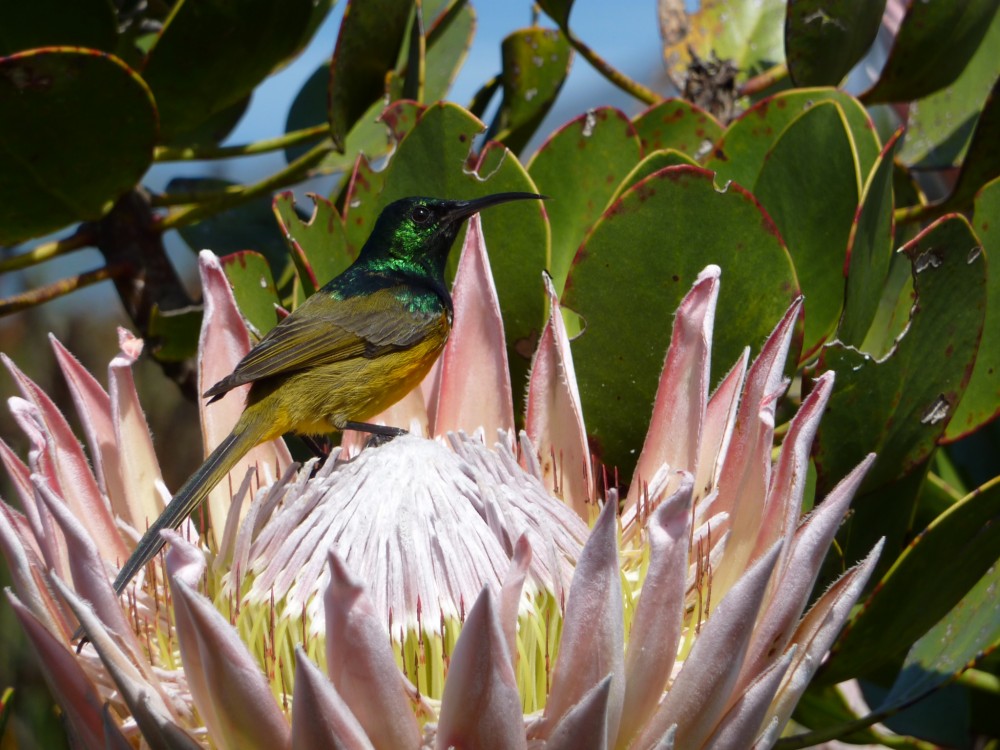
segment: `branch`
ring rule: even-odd
[[[160,231],[175,229],[195,223],[215,214],[244,203],[298,181],[314,166],[320,162],[333,148],[328,140],[316,146],[281,170],[259,182],[248,186],[236,186],[207,197],[206,201],[169,213],[158,222]]]
[[[567,26],[563,26],[561,30],[573,48],[610,82],[630,95],[648,105],[656,104],[662,101],[663,97],[617,70],[575,35]]]
[[[738,94],[741,96],[751,96],[759,93],[767,89],[788,77],[789,71],[786,63],[781,63],[772,67],[749,79],[739,87]]]
[[[71,235],[59,240],[38,245],[30,251],[0,261],[0,274],[29,267],[59,256],[93,245],[95,240],[95,235],[90,225],[83,224]]]
[[[125,278],[133,271],[130,263],[120,262],[74,276],[9,297],[0,301],[0,316],[6,315],[39,305],[57,298],[64,296],[77,290],[109,279]]]
[[[253,155],[275,151],[317,140],[329,134],[329,126],[326,122],[318,125],[284,134],[284,135],[251,143],[231,146],[181,147],[157,147],[154,154],[154,161],[159,162],[195,160],[211,160]]]

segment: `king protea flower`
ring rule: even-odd
[[[746,353],[710,397],[708,380],[719,268],[706,268],[678,309],[647,436],[627,498],[598,495],[568,340],[555,294],[530,375],[526,434],[516,435],[502,327],[479,222],[472,219],[456,280],[454,332],[439,365],[424,385],[382,417],[414,433],[369,449],[350,434],[322,466],[295,467],[281,442],[261,445],[219,486],[207,507],[208,533],[189,522],[168,536],[170,553],[152,565],[120,602],[109,582],[128,549],[168,499],[130,373],[141,343],[123,331],[106,392],[56,340],[52,342],[83,422],[90,462],[48,396],[5,359],[22,392],[9,405],[32,444],[26,464],[0,442],[0,455],[20,496],[22,511],[0,504],[0,541],[15,580],[8,597],[38,656],[77,745],[87,748],[448,748],[765,748],[773,745],[872,572],[878,549],[825,591],[803,617],[823,557],[872,458],[867,459],[804,519],[801,510],[810,445],[831,390],[833,373],[820,376],[788,428],[777,461],[772,463],[775,405],[786,387],[782,368],[801,303],[793,304],[751,365]],[[200,269],[207,302],[199,362],[203,384],[225,375],[250,344],[218,261],[203,252]],[[201,411],[206,448],[228,432],[242,404],[234,396]],[[90,640],[78,654],[69,640],[79,621]]]

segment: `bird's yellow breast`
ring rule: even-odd
[[[372,358],[357,357],[312,367],[274,379],[246,409],[259,416],[265,415],[269,422],[267,440],[288,432],[304,434],[321,434],[341,429],[347,421],[367,421],[401,399],[422,381],[440,354],[448,337],[450,326],[446,316],[442,315],[426,327],[426,335],[417,343],[405,349],[388,352]]]

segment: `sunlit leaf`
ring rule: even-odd
[[[275,304],[279,301],[269,264],[266,259],[258,253],[250,251],[242,251],[221,257],[223,269],[233,289],[234,296],[241,313],[250,325],[256,337],[263,337],[278,321]]]
[[[307,266],[310,283],[317,289],[346,269],[354,259],[347,253],[347,243],[340,215],[330,201],[314,194],[308,194],[314,205],[311,217],[304,222],[295,209],[295,201],[292,193],[284,192],[275,197],[273,204],[274,212],[294,256],[300,255],[300,261]],[[299,275],[303,275],[300,268]]]
[[[864,107],[853,97],[836,89],[828,88],[797,89],[774,95],[759,102],[730,124],[706,161],[705,166],[717,172],[719,185],[730,179],[747,188],[755,183],[767,153],[790,123],[808,108],[823,101],[834,101],[842,108],[857,153],[860,175],[868,175],[879,153],[880,147],[874,126]]]
[[[735,62],[744,78],[754,75],[771,66],[784,62],[784,45],[782,32],[785,10],[785,0],[757,0],[751,3],[740,0],[703,0],[698,11],[689,15],[689,30],[685,38],[666,48],[664,55],[669,70],[677,80],[691,61],[691,51],[701,59],[708,59],[713,52],[719,59],[728,59]]]
[[[922,169],[949,167],[961,162],[980,113],[994,83],[1000,75],[1000,14],[996,14],[981,45],[960,75],[953,83],[929,96],[911,103],[908,116],[906,137],[898,155],[903,163]]]
[[[551,273],[557,292],[562,290],[573,258],[586,232],[602,213],[620,183],[638,162],[641,151],[639,141],[627,117],[614,108],[597,108],[570,121],[554,132],[539,149],[528,165],[528,172],[540,191],[553,199],[545,205],[552,232]]]
[[[727,323],[717,328],[713,343],[711,383],[715,383],[734,364],[748,341],[759,346],[799,292],[791,261],[775,227],[748,192],[732,184],[724,193],[715,189],[710,171],[684,165],[659,171],[631,188],[600,218],[576,255],[561,302],[584,318],[585,330],[572,344],[585,419],[594,450],[603,462],[629,475],[642,442],[670,334],[673,311],[706,263],[722,267],[723,288],[715,318]]]
[[[502,62],[501,80],[503,97],[495,122],[491,129],[491,137],[503,142],[514,151],[520,151],[531,137],[552,105],[568,74],[571,57],[570,46],[559,30],[532,27],[516,31],[505,38],[501,46]]]
[[[711,114],[682,99],[667,99],[642,112],[633,119],[633,125],[641,141],[644,155],[657,150],[675,149],[696,159],[707,153],[723,132],[723,127]]]
[[[796,274],[805,298],[805,328],[803,356],[814,350],[832,330],[839,317],[844,295],[843,269],[852,225],[858,202],[859,179],[853,146],[842,110],[836,102],[823,102],[807,110],[788,126],[768,155],[753,190],[779,229],[795,264]]]

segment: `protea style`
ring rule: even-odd
[[[707,267],[678,309],[648,433],[627,498],[597,493],[567,338],[555,294],[529,379],[526,433],[516,437],[502,328],[478,220],[471,221],[456,282],[454,333],[435,373],[385,418],[416,433],[370,449],[352,437],[321,466],[294,467],[281,443],[263,445],[218,488],[207,509],[212,531],[203,537],[191,522],[170,535],[165,565],[155,564],[120,603],[108,582],[130,546],[167,497],[129,371],[141,345],[124,332],[106,391],[53,339],[83,423],[94,471],[52,401],[5,359],[23,394],[9,405],[33,444],[26,465],[0,442],[0,454],[19,492],[23,512],[2,504],[0,540],[16,584],[9,596],[80,747],[235,748],[595,747],[764,748],[774,743],[872,571],[878,550],[842,577],[802,616],[821,561],[871,458],[862,463],[804,520],[800,515],[810,445],[831,389],[832,373],[820,377],[789,426],[777,462],[771,461],[775,405],[786,385],[781,371],[800,304],[793,304],[750,366],[746,353],[709,397],[711,334],[721,271]],[[250,345],[215,257],[200,258],[206,305],[200,364],[203,382],[223,374]],[[207,446],[227,432],[241,404],[232,397],[201,412]],[[78,655],[68,641],[79,620],[91,641]]]

